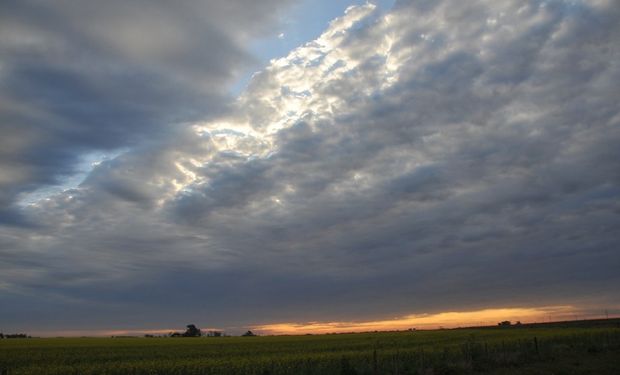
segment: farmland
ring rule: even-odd
[[[451,374],[472,373],[507,374],[529,373],[598,374],[620,374],[620,319],[588,323],[527,325],[521,327],[495,328],[476,328],[445,330],[292,336],[193,338],[45,338],[0,340],[0,373],[12,375],[91,374],[243,374],[266,375],[291,374],[337,374],[342,375],[383,374]]]

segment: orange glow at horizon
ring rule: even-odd
[[[474,311],[454,312],[444,312],[432,314],[414,314],[392,319],[372,321],[352,322],[316,322],[294,323],[280,323],[255,326],[255,330],[263,334],[316,334],[340,332],[356,332],[379,331],[406,330],[412,328],[421,329],[452,328],[471,326],[494,325],[501,321],[509,320],[513,322],[520,321],[524,323],[549,321],[549,319],[556,320],[571,320],[579,310],[572,306],[549,306],[534,308],[504,308],[486,309]]]

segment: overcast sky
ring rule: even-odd
[[[535,309],[594,314],[605,309],[620,314],[620,25],[620,4],[614,0],[415,0],[370,2],[266,0],[106,1],[7,1],[0,3],[0,331],[52,332],[168,329],[191,323],[233,331],[279,324],[315,322],[383,322],[399,317],[496,309]]]

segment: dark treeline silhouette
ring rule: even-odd
[[[511,321],[503,321],[498,323],[498,326],[503,327],[516,326],[520,326],[523,324],[519,321],[518,321],[514,324],[513,325]]]
[[[31,338],[31,336],[22,333],[14,334],[6,334],[0,333],[0,339],[4,339],[23,338]]]
[[[170,332],[166,337],[171,337],[175,338],[180,337],[224,337],[229,336],[225,332],[217,330],[211,330],[203,332],[197,327],[193,324],[188,324],[185,332]],[[258,336],[253,332],[249,330],[240,336],[245,337],[249,337]],[[155,337],[157,336],[147,334],[143,337]]]
[[[229,337],[230,335],[226,334],[224,331],[216,330],[203,331],[193,324],[188,324],[184,332],[170,332],[166,334],[159,335],[151,334],[145,334],[141,337],[148,338],[172,338],[195,337]],[[252,337],[259,336],[250,330],[240,335],[243,337]],[[135,338],[140,336],[120,335],[110,336],[113,338]],[[19,334],[21,335],[11,335],[11,338],[16,337],[25,337],[27,336]],[[5,335],[3,336],[0,332],[0,338],[9,337]]]

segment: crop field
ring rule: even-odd
[[[180,338],[68,338],[10,339],[0,340],[0,375],[100,374],[251,374],[258,375],[299,374],[378,375],[491,373],[496,374],[620,374],[620,320],[611,320],[604,324],[539,325],[501,328],[479,328],[444,330],[295,336]]]

